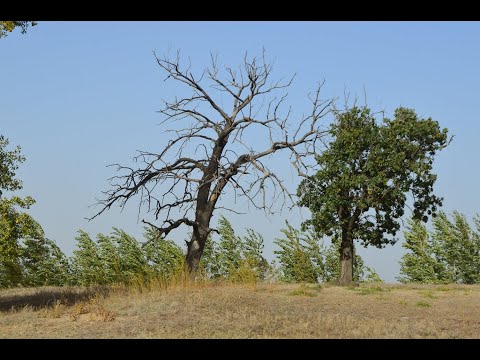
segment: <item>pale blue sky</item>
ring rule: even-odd
[[[217,52],[223,64],[237,65],[246,53],[259,54],[264,46],[269,58],[275,60],[274,77],[298,74],[290,92],[289,103],[299,112],[305,111],[305,96],[321,80],[325,79],[325,97],[342,96],[345,90],[362,97],[366,88],[368,105],[389,115],[400,105],[415,108],[421,116],[431,116],[455,135],[454,143],[437,157],[435,168],[439,176],[436,188],[438,194],[445,197],[444,210],[450,212],[457,209],[470,217],[479,212],[480,195],[476,186],[480,173],[477,156],[480,127],[477,108],[480,101],[480,23],[470,22],[111,22],[40,22],[25,35],[16,32],[0,40],[0,133],[22,147],[27,160],[18,173],[24,184],[23,194],[30,194],[38,201],[30,212],[42,225],[48,237],[54,239],[69,255],[74,248],[76,231],[80,228],[92,233],[107,232],[116,225],[141,239],[142,224],[137,222],[136,203],[121,212],[116,208],[90,222],[84,220],[95,212],[89,207],[107,186],[107,178],[115,173],[105,165],[116,162],[129,163],[137,149],[155,150],[166,136],[159,127],[161,98],[175,94],[176,88],[165,82],[152,54],[153,49],[160,54],[177,49],[190,58],[196,69],[202,69],[208,62],[210,51]],[[278,236],[286,218],[296,226],[302,221],[298,211],[285,212],[267,220],[262,212],[252,212],[247,215],[227,215],[240,234],[246,226],[253,228],[265,237],[267,257],[271,258],[274,238]],[[401,242],[382,250],[360,248],[358,253],[388,281],[394,281],[399,269],[398,261],[403,253]],[[294,191],[298,180],[284,164],[282,175]],[[182,245],[185,232],[180,231],[171,235]]]

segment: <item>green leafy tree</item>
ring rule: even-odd
[[[319,275],[319,268],[316,267],[309,255],[308,244],[308,240],[306,240],[310,234],[306,236],[298,230],[294,228],[287,222],[287,228],[281,230],[285,237],[275,239],[274,243],[280,248],[274,251],[278,259],[281,271],[283,275],[283,280],[290,282],[317,282]]]
[[[452,222],[450,221],[445,213],[441,212],[433,221],[434,230],[432,234],[432,251],[438,261],[442,264],[437,271],[439,280],[451,282],[471,284],[480,282],[480,243],[479,239],[480,235],[472,229],[464,215],[454,210]],[[478,216],[474,221],[478,230]]]
[[[428,220],[427,214],[434,213],[443,200],[432,193],[436,175],[432,173],[432,166],[435,154],[448,144],[447,129],[441,130],[437,121],[419,118],[413,110],[404,108],[397,109],[392,120],[384,118],[380,125],[367,107],[360,108],[355,106],[342,112],[336,112],[336,120],[331,125],[329,131],[331,140],[324,152],[316,157],[319,168],[316,174],[302,181],[297,191],[300,198],[299,204],[309,208],[312,213],[312,218],[304,223],[304,227],[312,227],[320,234],[340,238],[340,271],[339,284],[349,284],[353,278],[354,241],[359,239],[364,247],[371,245],[381,248],[396,241],[395,236],[400,227],[398,220],[403,216],[408,192],[414,197],[413,209],[414,219]]]
[[[171,278],[176,272],[181,270],[184,264],[184,255],[180,247],[170,240],[162,239],[158,237],[156,229],[150,227],[145,228],[144,237],[147,242],[143,249],[147,261],[153,274],[162,278],[167,279]]]
[[[23,34],[25,34],[29,26],[36,26],[38,22],[32,21],[0,21],[0,38],[7,36],[7,34],[11,32],[16,28],[21,28],[22,35]]]
[[[22,284],[28,286],[60,286],[67,285],[69,280],[69,266],[68,259],[62,251],[53,240],[44,237],[39,239],[31,238],[27,238],[24,242],[22,250],[22,262],[24,274]]]
[[[3,198],[0,201],[0,274],[2,274],[0,280],[0,287],[14,286],[22,282],[22,252],[21,239],[34,239],[39,240],[43,239],[44,235],[40,225],[27,213],[19,211],[18,208],[23,209],[27,209],[35,202],[31,197],[21,198],[14,195],[11,199]]]
[[[243,237],[237,236],[230,222],[223,215],[219,220],[218,232],[220,241],[216,242],[210,234],[207,240],[200,264],[200,271],[206,276],[210,278],[218,278],[227,279],[236,282],[256,281],[265,279],[271,268],[267,260],[263,257],[264,239],[260,234],[252,229],[246,229],[246,235]]]
[[[102,234],[97,234],[97,242],[99,259],[102,269],[102,279],[100,280],[100,284],[108,284],[121,283],[125,278],[122,272],[122,260],[115,242],[114,241],[114,237]]]
[[[21,150],[18,146],[12,150],[8,150],[9,141],[4,136],[0,135],[0,287],[14,286],[22,282],[22,274],[23,272],[21,259],[22,253],[21,241],[25,239],[33,239],[40,240],[44,238],[44,234],[40,225],[28,214],[21,210],[28,210],[36,201],[30,196],[23,198],[17,196],[13,196],[9,198],[5,197],[3,191],[9,191],[11,192],[22,189],[22,182],[16,176],[16,171],[21,163],[26,160],[21,154]]]
[[[218,245],[218,256],[219,272],[221,276],[228,278],[236,269],[240,268],[242,261],[243,242],[241,238],[235,235],[235,233],[231,224],[223,215],[219,220],[219,225],[218,230],[220,237]]]
[[[139,243],[133,236],[128,235],[125,231],[115,228],[113,228],[112,236],[113,240],[117,245],[118,252],[120,259],[120,268],[124,283],[129,283],[135,280],[143,282],[143,281],[147,280],[148,272],[148,263],[146,259]]]
[[[79,235],[76,237],[77,245],[77,250],[74,250],[74,256],[72,260],[72,269],[74,281],[75,284],[85,286],[101,284],[105,284],[105,268],[101,258],[98,246],[90,237],[87,233],[82,230],[78,230]]]
[[[438,281],[438,273],[439,265],[434,256],[430,237],[426,228],[420,220],[409,219],[407,228],[404,232],[405,241],[403,245],[404,248],[410,251],[403,256],[400,262],[401,267],[399,280],[404,283],[408,282],[431,283]]]
[[[243,248],[242,257],[243,257],[247,267],[249,267],[254,273],[257,278],[261,280],[264,280],[268,272],[270,267],[267,260],[263,256],[264,243],[264,239],[262,235],[252,229],[247,229],[247,235],[243,239]]]
[[[401,272],[404,276],[399,279],[403,282],[442,283],[459,283],[472,284],[480,282],[480,229],[478,215],[473,219],[477,232],[472,228],[465,216],[454,210],[451,221],[444,212],[439,212],[438,216],[433,219],[433,230],[429,233],[423,224],[413,220],[409,220],[409,227],[405,233],[406,240],[404,247],[412,251],[403,256],[401,263]]]

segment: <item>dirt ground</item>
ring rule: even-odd
[[[480,286],[452,285],[410,285],[364,284],[359,287],[344,288],[340,287],[308,284],[253,284],[245,285],[205,283],[191,286],[177,286],[166,289],[137,290],[121,288],[59,288],[13,289],[0,291],[0,338],[480,338]]]

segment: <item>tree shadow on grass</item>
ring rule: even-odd
[[[106,297],[111,292],[111,288],[107,287],[91,287],[87,288],[67,287],[63,288],[59,287],[48,287],[39,289],[11,289],[0,292],[0,312],[5,312],[22,309],[27,307],[34,310],[50,308],[57,304],[62,304],[66,306],[71,306],[78,302],[86,301],[96,296]]]

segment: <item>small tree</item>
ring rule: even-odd
[[[77,242],[77,250],[74,250],[74,256],[71,261],[73,282],[78,285],[88,286],[91,285],[104,284],[106,279],[105,272],[105,268],[100,255],[98,246],[85,231],[79,230],[79,235],[75,238]]]
[[[22,284],[28,286],[62,286],[67,284],[69,280],[69,266],[68,259],[65,255],[52,239],[44,238],[37,239],[31,238],[27,238],[24,242],[22,249],[22,264],[24,273],[23,276]]]
[[[176,272],[182,270],[184,263],[184,254],[179,246],[175,244],[172,240],[155,241],[158,234],[157,230],[151,227],[145,228],[144,237],[147,240],[143,249],[147,261],[153,274],[164,279],[169,279]]]
[[[400,271],[401,277],[397,278],[403,283],[410,282],[429,283],[438,281],[438,272],[439,265],[433,255],[432,246],[430,238],[426,228],[421,221],[409,218],[407,228],[404,232],[405,241],[403,247],[411,252],[404,254],[400,263],[401,266]]]
[[[217,248],[218,252],[218,261],[220,265],[220,272],[221,276],[228,278],[235,269],[237,269],[241,266],[242,260],[243,243],[241,238],[236,236],[231,224],[223,215],[219,220],[219,225],[218,230],[220,238]]]
[[[321,267],[315,265],[310,256],[308,246],[308,238],[312,236],[312,233],[303,236],[300,231],[294,228],[287,222],[287,229],[280,229],[285,236],[285,238],[277,238],[274,242],[281,249],[273,251],[277,256],[283,276],[283,280],[290,282],[317,282],[322,270]]]
[[[97,234],[97,242],[99,259],[102,270],[103,277],[100,284],[109,284],[120,283],[124,281],[125,277],[122,271],[122,260],[118,250],[118,248],[112,236],[101,234]]]
[[[120,260],[120,271],[122,275],[124,283],[129,283],[135,280],[143,282],[147,280],[148,272],[148,264],[141,247],[138,241],[132,236],[128,235],[125,231],[115,228],[114,227],[111,236],[114,242],[117,246],[118,253]]]
[[[433,221],[434,230],[432,234],[432,251],[436,257],[437,261],[441,263],[437,271],[437,276],[440,280],[450,282],[471,284],[480,282],[480,235],[472,229],[464,215],[454,210],[453,217],[453,221],[450,221],[445,213],[441,212]],[[478,216],[474,221],[478,230]]]
[[[247,266],[252,270],[258,279],[263,280],[265,279],[270,267],[267,260],[263,257],[264,240],[263,236],[257,232],[252,229],[247,229],[247,235],[243,239],[243,252],[242,254]]]
[[[294,228],[287,221],[287,228],[281,230],[286,237],[275,240],[276,245],[280,247],[280,250],[273,251],[278,257],[281,272],[283,273],[283,279],[289,282],[331,282],[338,279],[340,271],[340,264],[338,253],[340,244],[338,240],[333,239],[330,246],[325,246],[322,238],[318,234],[311,230],[304,232]],[[381,281],[380,277],[376,273],[372,268],[366,267],[363,260],[359,255],[355,255],[353,280],[358,282],[363,281]]]
[[[263,256],[264,240],[260,234],[252,229],[246,229],[247,234],[243,237],[237,236],[231,224],[223,215],[219,220],[218,232],[220,241],[216,242],[211,236],[207,241],[201,264],[201,271],[210,278],[219,278],[228,279],[234,281],[245,281],[264,280],[271,267]]]
[[[319,168],[318,172],[302,181],[298,189],[300,200],[299,205],[310,208],[313,217],[304,223],[304,227],[313,227],[318,233],[341,238],[339,254],[341,267],[340,271],[339,284],[349,284],[353,278],[354,240],[360,240],[365,247],[371,245],[381,248],[396,241],[395,236],[400,227],[398,221],[403,215],[408,193],[412,193],[414,218],[428,221],[427,214],[433,214],[442,203],[442,199],[432,194],[436,176],[432,171],[434,155],[448,144],[447,129],[440,129],[438,122],[431,119],[420,119],[413,110],[402,108],[397,109],[392,120],[384,118],[380,125],[369,109],[355,106],[342,112],[336,112],[336,121],[331,124],[330,129],[331,140],[324,152],[316,158]]]

